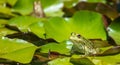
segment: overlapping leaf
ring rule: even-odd
[[[53,38],[58,41],[61,41],[69,39],[70,33],[75,32],[80,34],[87,38],[93,39],[98,38],[96,39],[101,39],[105,40],[106,39],[106,35],[103,24],[102,17],[100,14],[94,12],[86,11],[80,11],[76,13],[75,14],[72,18],[72,19],[67,21],[59,17],[54,17],[49,19],[48,22],[45,23],[45,30],[48,37],[49,38]]]
[[[70,51],[72,47],[72,43],[68,41],[65,41],[58,44],[59,43],[50,43],[42,46],[40,52],[44,53],[48,53],[50,51],[57,52],[61,54],[64,54],[69,55],[70,53]]]
[[[0,9],[0,17],[3,18],[10,18],[14,16],[15,16],[12,12],[10,8],[4,7],[1,6]]]
[[[30,31],[29,26],[30,25],[36,22],[41,22],[41,19],[30,16],[20,16],[18,17],[17,17],[10,19],[8,24],[11,26],[15,26],[20,30],[24,32]]]
[[[19,39],[12,39],[2,38],[4,39],[0,38],[0,58],[8,59],[11,60],[22,63],[29,63],[32,59],[34,53],[37,47],[32,44]]]
[[[69,8],[65,8],[67,7],[63,8],[63,10],[65,13],[64,17],[65,16],[71,16],[77,11],[81,10],[85,10],[94,11],[102,14],[107,16],[108,17],[112,19],[114,19],[119,16],[117,10],[105,4],[97,2],[97,3],[81,2],[79,2],[79,3],[74,6],[75,7]],[[69,13],[68,14],[68,12],[69,12]]]
[[[31,31],[32,32],[38,36],[38,37],[43,38],[45,39],[45,35],[43,34],[45,34],[44,23],[42,22],[38,22],[34,23],[29,26]]]
[[[120,34],[120,27],[119,29],[120,23],[120,18],[118,18],[114,20],[108,28],[108,32],[110,36],[114,39],[117,44],[120,45],[120,37],[119,39],[120,35],[119,32]]]
[[[52,61],[48,62],[48,65],[74,65],[68,61],[71,59],[68,57],[64,58],[58,58]]]
[[[23,15],[27,15],[31,13],[32,13],[33,8],[33,4],[34,0],[18,0],[14,6],[14,8],[13,6],[14,12],[18,12]]]

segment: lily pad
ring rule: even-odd
[[[32,32],[41,38],[44,38],[45,40],[45,36],[44,33],[45,35],[44,23],[42,22],[37,22],[35,23],[34,23],[29,26],[31,31]]]
[[[70,34],[69,29],[69,25],[67,28],[67,23],[63,18],[57,17],[52,17],[54,18],[50,18],[47,23],[46,21],[45,24],[45,29],[47,36],[47,38],[53,38],[58,41],[68,40],[67,39],[69,38]]]
[[[33,4],[34,0],[18,0],[14,6],[13,8],[15,12],[19,12],[20,14],[25,15],[32,13],[33,8]]]
[[[98,2],[105,3],[107,1],[103,0],[89,0],[86,2]]]
[[[29,26],[30,25],[36,22],[41,22],[41,19],[40,18],[36,18],[31,16],[20,16],[18,17],[17,17],[10,19],[8,24],[12,26],[15,26],[20,30],[24,32],[30,31]]]
[[[58,58],[49,62],[48,61],[48,65],[74,65],[68,61],[70,61],[70,58],[68,57],[64,57],[66,58]]]
[[[15,39],[1,38],[0,41],[0,58],[8,59],[11,60],[22,63],[29,63],[32,59],[34,53],[37,48],[36,46],[32,44],[25,41],[19,39]]]
[[[96,65],[94,63],[87,58],[72,58],[70,59],[71,63],[73,63],[75,65]]]
[[[16,31],[10,30],[6,28],[0,28],[0,37],[7,36],[5,35],[16,33]]]
[[[62,9],[63,5],[63,1],[61,0],[50,0],[52,1],[46,0],[40,0],[43,7],[44,11],[45,12],[47,16],[62,16],[63,14]],[[46,4],[46,2],[47,2],[47,3]]]
[[[7,24],[8,20],[2,19],[0,19],[0,28],[4,27],[5,24]]]
[[[70,51],[72,47],[72,43],[68,41],[65,41],[58,44],[59,43],[51,43],[41,46],[41,48],[40,52],[43,53],[48,53],[50,51],[57,52],[61,54],[64,54],[69,55],[70,53]]]
[[[8,3],[12,6],[14,6],[18,0],[7,0]]]
[[[68,40],[70,36],[71,33],[74,32],[78,33],[85,37],[85,38],[92,39],[99,39],[106,40],[106,31],[105,33],[102,17],[103,16],[98,13],[89,11],[78,11],[80,12],[76,12],[74,15],[71,20],[65,20],[62,18],[58,17],[54,17],[49,19],[48,22],[45,22],[45,30],[48,38],[53,38],[59,42],[60,41]]]
[[[74,6],[74,5],[80,1],[81,0],[63,0],[64,4],[65,7],[70,8]]]
[[[0,0],[0,4],[8,3],[9,4],[12,6],[18,1],[16,0]]]
[[[119,60],[120,54],[117,55],[107,56],[97,56],[93,57],[95,56],[91,57],[83,57],[79,55],[73,55],[71,58],[71,62],[76,65],[117,65],[120,61],[119,62],[120,58]],[[108,61],[108,59],[109,59],[109,60]]]
[[[2,4],[7,0],[0,0],[0,4]]]
[[[3,18],[9,18],[15,16],[12,12],[10,8],[4,7],[1,6],[0,9],[0,13],[1,13],[0,17]]]
[[[109,37],[110,35],[119,46],[120,44],[120,37],[119,39],[120,35],[119,32],[120,34],[120,27],[119,29],[120,25],[120,18],[119,17],[113,21],[108,28]]]
[[[91,58],[91,61],[96,65],[118,65],[116,64],[120,63],[119,59],[120,61],[120,54],[116,55],[109,56],[99,57]],[[109,59],[109,60],[108,61],[108,59]]]
[[[103,16],[98,13],[89,11],[78,11],[80,12],[76,12],[72,18],[73,18],[72,22],[71,23],[71,30],[73,27],[73,32],[77,32],[87,38],[92,39],[99,39],[106,40],[106,34],[104,28],[102,17]]]

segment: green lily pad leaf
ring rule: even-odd
[[[2,4],[7,0],[0,0],[0,4]]]
[[[33,9],[33,2],[36,0],[18,0],[14,6],[13,9],[16,11],[14,12],[18,12],[22,14],[22,15],[26,15],[31,13]]]
[[[109,37],[110,35],[112,38],[116,43],[116,44],[120,45],[120,37],[119,39],[120,35],[119,32],[120,34],[120,27],[119,29],[120,25],[120,18],[119,17],[113,21],[108,28]]]
[[[29,26],[31,31],[32,32],[41,38],[44,38],[45,40],[45,36],[44,33],[45,35],[44,23],[42,22],[36,22],[38,23],[34,23]]]
[[[44,8],[46,8],[54,4],[56,4],[62,1],[58,0],[50,0],[52,1],[46,0],[40,0],[43,7]],[[48,3],[46,3],[47,1]],[[48,1],[49,1],[50,2],[48,2]]]
[[[6,3],[6,2],[12,6],[18,1],[16,0],[0,0],[0,4],[2,4]]]
[[[59,43],[51,43],[41,46],[41,48],[40,52],[43,53],[48,53],[50,51],[48,50],[55,52],[59,52],[57,53],[69,55],[70,53],[70,51],[72,47],[72,43],[68,41],[65,41],[58,44]]]
[[[22,40],[18,39],[12,39],[4,38],[2,39],[1,37],[0,42],[0,58],[8,59],[11,60],[22,63],[29,63],[32,59],[34,53],[37,48],[36,46],[32,44]]]
[[[72,58],[70,59],[71,63],[73,63],[75,65],[96,65],[94,63],[87,58]]]
[[[4,27],[5,24],[7,24],[8,20],[2,19],[0,19],[0,28]]]
[[[74,65],[68,61],[70,61],[70,58],[68,57],[64,57],[66,58],[58,58],[49,62],[48,61],[48,65]]]
[[[76,12],[73,17],[73,21],[71,23],[71,29],[73,29],[73,32],[77,32],[87,38],[92,39],[99,39],[106,40],[106,34],[104,28],[102,17],[103,16],[98,13],[89,11],[83,11],[85,10],[77,12]]]
[[[116,54],[118,55],[107,56],[99,57],[92,58],[91,56],[90,60],[96,65],[118,65],[116,64],[120,63],[119,59],[120,61],[120,54]]]
[[[0,37],[7,36],[5,35],[16,33],[16,31],[10,30],[6,28],[0,28]]]
[[[0,9],[0,13],[1,13],[0,17],[3,18],[9,18],[15,16],[12,12],[10,8],[4,7],[1,6]]]
[[[100,2],[105,3],[107,1],[103,0],[87,0],[87,2]]]
[[[48,16],[62,16],[63,14],[62,10],[61,10],[63,6],[63,1],[59,0],[50,0],[52,1],[46,0],[40,0],[43,7],[44,11],[47,17]],[[47,2],[47,3],[46,4],[46,2]]]
[[[14,4],[19,0],[7,0],[8,3],[12,6],[16,5]]]
[[[85,37],[85,38],[94,39],[99,39],[106,40],[106,32],[105,32],[103,23],[102,16],[99,14],[95,12],[87,11],[78,11],[80,12],[76,12],[72,18],[71,20],[65,20],[62,18],[58,17],[54,17],[49,19],[48,22],[45,22],[45,29],[47,36],[47,38],[53,38],[59,42],[59,41],[68,40],[70,36],[71,33],[74,32],[78,33]]]
[[[87,65],[91,64],[89,65],[118,65],[116,64],[120,62],[119,60],[120,60],[119,56],[120,58],[120,54],[117,55],[105,56],[100,56],[96,57],[98,56],[92,57],[82,57],[79,55],[73,55],[71,58],[71,62],[75,64],[76,65],[82,65],[82,64],[85,65],[86,64]],[[109,60],[108,61],[108,59],[109,59]],[[81,63],[81,64],[80,64],[80,63]]]
[[[12,26],[14,26],[18,27],[18,29],[24,32],[31,31],[29,29],[29,25],[30,25],[36,22],[39,22],[41,19],[30,16],[20,16],[18,17],[17,17],[10,19],[8,24]]]
[[[81,0],[63,0],[64,4],[65,7],[70,8],[74,6],[74,5],[80,1]]]
[[[68,26],[67,28],[67,22],[63,19],[59,17],[52,17],[54,18],[50,18],[47,23],[46,21],[45,24],[45,29],[47,36],[47,38],[54,38],[55,40],[60,41],[67,40],[70,35],[69,28]]]

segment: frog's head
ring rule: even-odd
[[[71,41],[78,42],[82,42],[83,41],[83,37],[79,34],[72,32],[70,38]]]

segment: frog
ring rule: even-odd
[[[69,37],[70,40],[73,44],[73,48],[76,48],[78,52],[82,52],[84,55],[85,56],[97,55],[100,51],[100,49],[96,47],[95,46],[93,42],[89,40],[77,33],[73,32],[72,31],[70,38]]]

